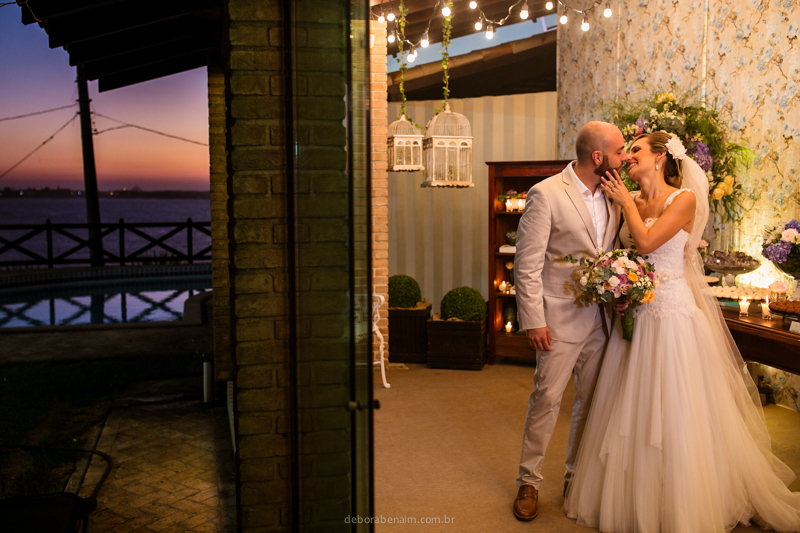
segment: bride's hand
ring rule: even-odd
[[[607,198],[616,202],[622,206],[629,202],[633,204],[633,199],[619,175],[617,171],[613,169],[613,173],[607,171],[605,177],[601,175],[601,183],[600,185]]]

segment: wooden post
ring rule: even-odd
[[[89,225],[90,260],[92,266],[103,266],[102,240],[100,236],[100,216],[96,169],[94,155],[88,87],[83,64],[78,64],[77,69],[77,81],[79,97],[79,107],[82,145],[87,221]]]

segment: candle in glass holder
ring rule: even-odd
[[[512,327],[513,327],[511,322],[509,322],[505,325],[505,329],[506,333],[511,333],[512,331]]]
[[[499,290],[504,293],[507,292],[508,288],[508,285],[506,281],[502,281],[499,286]]]
[[[748,311],[750,303],[749,302],[746,297],[743,297],[741,301],[739,303],[740,311],[739,316],[748,316]]]
[[[761,303],[762,318],[767,320],[771,320],[771,311],[769,307],[769,296],[766,296],[765,302]]]
[[[505,203],[505,207],[506,211],[510,211],[509,212],[514,210],[513,203],[511,199],[507,199]]]
[[[520,199],[517,200],[517,210],[522,211],[524,210],[525,203],[525,199],[520,198]]]

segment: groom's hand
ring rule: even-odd
[[[530,329],[526,331],[526,336],[531,347],[537,350],[550,351],[552,341],[549,329],[547,326],[542,328]]]

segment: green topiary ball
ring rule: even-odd
[[[419,285],[415,279],[406,275],[395,275],[388,278],[388,306],[394,308],[414,308],[418,302],[422,300],[421,291]]]
[[[486,303],[479,291],[470,287],[464,286],[450,290],[443,298],[440,307],[440,315],[443,320],[451,318],[456,318],[466,321],[480,321],[487,313]]]

